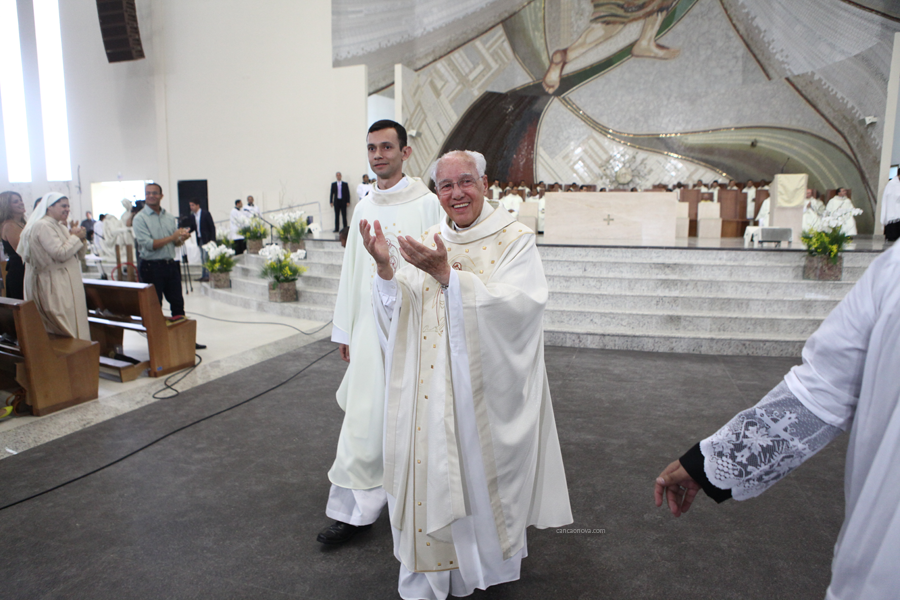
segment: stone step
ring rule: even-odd
[[[215,300],[228,304],[260,312],[326,323],[330,323],[333,315],[333,307],[325,307],[303,303],[302,292],[297,302],[269,302],[267,293],[265,298],[254,298],[235,293],[233,289],[211,289],[208,284],[202,284],[201,293]]]
[[[236,277],[232,273],[231,282],[231,288],[232,293],[255,298],[268,298],[268,281],[260,278],[256,279],[251,279]]]
[[[569,276],[647,278],[675,278],[689,280],[758,281],[793,281],[802,280],[803,264],[791,265],[785,264],[759,265],[704,263],[681,263],[673,262],[657,263],[602,261],[573,261],[549,259],[542,261],[546,275]],[[856,282],[865,270],[865,267],[853,267],[843,266],[843,280]]]
[[[627,294],[554,291],[550,294],[546,310],[567,309],[601,310],[612,311],[666,311],[679,314],[733,314],[749,316],[788,314],[795,314],[823,318],[829,314],[838,303],[837,299],[822,300],[799,298],[777,299],[763,299],[722,296],[714,297],[650,294]]]
[[[337,278],[333,289],[317,287],[313,285],[318,278],[309,279],[303,275],[297,282],[298,291],[305,296],[309,294],[309,303],[322,306],[329,306],[333,309],[337,295]],[[261,278],[252,278],[236,277],[233,271],[231,279],[231,289],[233,293],[240,294],[255,298],[268,298],[269,281]]]
[[[323,307],[333,310],[337,300],[337,291],[315,289],[298,286],[298,291],[302,301],[306,304]]]
[[[340,263],[336,264],[331,264],[305,261],[301,264],[307,268],[304,276],[308,275],[322,277],[334,277],[339,278],[340,276],[342,266]]]
[[[328,249],[313,249],[307,248],[307,256],[306,261],[337,265],[339,266],[342,264],[344,252],[342,248],[339,245],[336,250]]]
[[[718,355],[799,357],[805,340],[788,336],[782,336],[747,334],[738,335],[726,334],[683,334],[668,332],[637,333],[626,331],[608,331],[602,332],[585,329],[576,331],[560,328],[545,328],[544,342],[548,345],[590,348],[658,352],[688,353]]]
[[[660,335],[675,333],[710,333],[740,335],[750,331],[757,334],[798,336],[805,339],[821,325],[822,318],[794,315],[749,316],[737,314],[724,315],[718,314],[676,314],[663,312],[613,311],[566,309],[545,310],[544,323],[546,328],[605,332],[609,331],[650,332]]]
[[[621,277],[547,276],[551,294],[558,291],[590,292],[612,294],[656,294],[713,297],[782,298],[825,299],[841,300],[852,287],[854,283],[846,282],[796,281],[770,282],[766,281],[739,281],[664,279],[648,279]]]
[[[336,294],[339,286],[340,281],[340,277],[335,277],[308,275],[303,275],[298,282],[298,289],[314,289],[332,292]]]
[[[343,252],[343,248],[338,240],[332,239],[319,239],[307,238],[305,241],[306,250],[316,249],[314,250],[334,250]]]
[[[805,262],[806,250],[705,249],[701,248],[663,248],[607,247],[558,246],[537,245],[543,260],[641,262],[676,263],[690,264],[705,263],[760,265],[774,264],[789,265],[801,265]],[[867,267],[881,252],[860,251],[843,253],[844,266],[852,267]]]

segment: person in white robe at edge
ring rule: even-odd
[[[881,221],[884,225],[884,234],[886,241],[893,242],[900,238],[900,176],[896,176],[889,181],[885,188],[881,204]]]
[[[722,428],[663,469],[654,487],[657,507],[665,501],[674,517],[688,511],[700,489],[719,503],[731,498],[741,501],[758,496],[846,430],[851,431],[845,469],[845,518],[836,542],[826,600],[895,600],[900,588],[900,483],[897,470],[900,457],[900,348],[900,247],[893,247],[878,257],[802,348],[802,365],[796,366],[759,403],[735,416]]]
[[[826,212],[833,214],[839,211],[847,211],[841,226],[843,234],[850,236],[856,236],[858,232],[855,219],[852,213],[854,206],[851,199],[848,196],[848,189],[839,187],[837,195],[831,198],[826,206]]]
[[[372,282],[375,275],[375,263],[362,245],[360,236],[351,233],[347,239],[333,320],[332,341],[338,343],[341,356],[349,364],[336,395],[336,400],[345,413],[337,445],[336,457],[328,475],[331,486],[325,514],[336,521],[318,534],[317,541],[324,544],[341,544],[376,521],[386,503],[383,486],[383,463],[384,368],[371,297]],[[398,267],[404,264],[398,249],[397,237],[407,234],[417,236],[440,220],[442,214],[438,199],[421,180],[403,174],[404,162],[412,155],[412,148],[407,145],[407,132],[403,126],[391,120],[382,120],[370,125],[366,139],[369,165],[377,177],[374,190],[357,204],[349,224],[349,232],[357,232],[360,219],[381,219],[389,242],[391,261]]]
[[[400,250],[409,265],[395,270],[380,222],[359,221],[362,240],[377,264],[372,300],[385,353],[386,392],[384,488],[387,492],[395,555],[400,562],[399,593],[405,599],[443,599],[519,579],[522,558],[527,557],[526,526],[559,527],[573,522],[544,361],[543,314],[549,291],[533,232],[504,210],[494,209],[483,199],[487,183],[485,157],[475,152],[453,151],[440,158],[431,171],[446,217],[420,237],[399,237]]]

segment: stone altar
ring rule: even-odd
[[[674,192],[554,192],[545,194],[544,242],[555,244],[602,245],[627,240],[649,243],[672,242],[676,239],[676,225],[679,214],[677,197]]]

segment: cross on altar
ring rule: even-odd
[[[609,226],[614,219],[608,214],[606,218],[603,219],[606,223]]]

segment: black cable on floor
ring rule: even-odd
[[[247,399],[180,427],[134,450],[115,460],[81,475],[50,488],[4,506],[0,507],[0,511],[4,510],[31,500],[88,477],[105,469],[119,463],[132,456],[179,432],[248,403],[290,382],[311,367],[337,350],[336,347],[321,356],[285,380]]]
[[[314,331],[308,332],[302,330],[290,324],[277,322],[264,322],[248,321],[230,320],[208,316],[200,313],[192,312],[186,312],[190,315],[199,316],[209,319],[224,322],[241,324],[262,325],[277,325],[289,327],[305,335],[314,335],[332,323],[332,319]]]
[[[164,387],[153,394],[153,398],[159,400],[169,399],[178,396],[180,392],[174,386],[185,378],[202,363],[202,358],[199,354],[195,354],[198,360],[193,366],[185,370],[174,373],[168,376],[164,381]],[[278,325],[291,328],[305,335],[314,335],[329,325],[333,321],[329,321],[314,331],[307,332],[287,323],[273,322],[240,321],[223,319],[194,312],[188,312],[187,314],[198,316],[213,320],[224,322],[240,324]],[[172,391],[172,394],[165,396],[159,396],[168,389]],[[176,381],[169,381],[179,375],[180,375]],[[146,334],[140,333],[146,337]]]
[[[161,400],[173,398],[179,395],[181,393],[173,386],[178,383],[179,383],[198,367],[202,362],[202,357],[198,354],[195,353],[195,357],[198,359],[196,363],[188,368],[169,375],[164,381],[164,387],[152,394],[153,399]],[[167,389],[172,390],[173,394],[166,396],[158,396]],[[169,382],[171,378],[181,375],[177,380]]]

